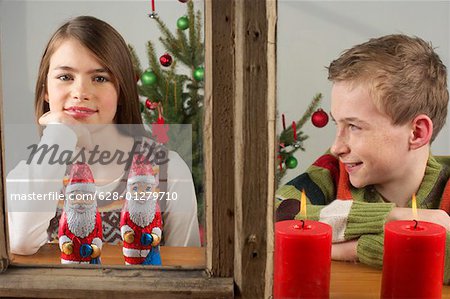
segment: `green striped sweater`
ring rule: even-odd
[[[357,253],[360,262],[377,267],[382,267],[383,256],[384,226],[389,213],[395,205],[391,203],[386,203],[372,186],[358,189],[353,187],[349,182],[348,175],[336,157],[328,153],[321,157],[303,173],[278,189],[276,193],[276,220],[301,219],[300,210],[300,202],[301,190],[304,189],[308,200],[308,219],[329,223],[333,228],[333,242],[340,242],[354,239],[358,239]],[[423,180],[416,195],[418,208],[427,209],[442,209],[450,214],[450,157],[429,157]],[[450,233],[447,232],[444,283],[450,285]]]

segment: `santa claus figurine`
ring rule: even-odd
[[[97,205],[95,195],[95,185],[92,173],[88,165],[84,163],[76,163],[71,166],[69,180],[66,186],[64,209],[59,222],[59,245],[61,252],[61,264],[68,264],[75,263],[84,264],[99,264],[103,238],[101,217],[97,209]]]
[[[120,223],[123,242],[123,253],[126,264],[161,265],[161,259],[159,249],[159,244],[161,239],[162,227],[161,213],[157,200],[153,195],[157,194],[159,182],[159,176],[150,163],[141,155],[135,155],[130,169],[127,184],[127,200],[122,210]]]

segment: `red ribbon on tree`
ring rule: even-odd
[[[282,156],[280,155],[278,155],[279,165],[279,167],[280,173],[283,169],[282,164]]]
[[[151,0],[151,10],[152,10],[150,14],[149,15],[150,18],[154,18],[158,15],[157,14],[155,11],[155,0]]]
[[[169,129],[169,126],[165,123],[163,115],[163,109],[161,103],[159,103],[157,107],[158,113],[158,117],[156,122],[152,126],[152,134],[156,141],[163,144],[167,143],[169,140],[168,134],[167,133]]]
[[[292,122],[292,126],[294,137],[294,141],[297,141],[297,134],[296,125],[295,121]]]

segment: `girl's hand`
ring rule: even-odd
[[[48,111],[39,118],[39,124],[45,126],[49,124],[56,124],[54,123],[65,124],[71,126],[80,124],[81,123],[71,116],[61,111],[56,112]]]
[[[92,140],[91,135],[88,129],[82,123],[78,121],[74,118],[72,116],[68,115],[62,111],[57,112],[53,112],[49,111],[41,116],[39,119],[39,125],[46,126],[50,124],[64,124],[69,127],[74,131],[77,136],[78,140],[77,145],[78,147],[82,148],[84,147],[88,149],[92,147]]]

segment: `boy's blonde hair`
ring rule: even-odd
[[[343,81],[349,81],[355,84],[367,84],[369,92],[379,110],[385,113],[391,118],[394,125],[403,125],[410,121],[420,114],[426,114],[433,121],[433,131],[431,142],[433,141],[445,123],[446,119],[448,102],[447,73],[445,66],[430,44],[417,37],[411,37],[400,34],[396,34],[373,39],[347,50],[337,59],[332,62],[328,68],[329,74],[328,79],[334,82]]]

